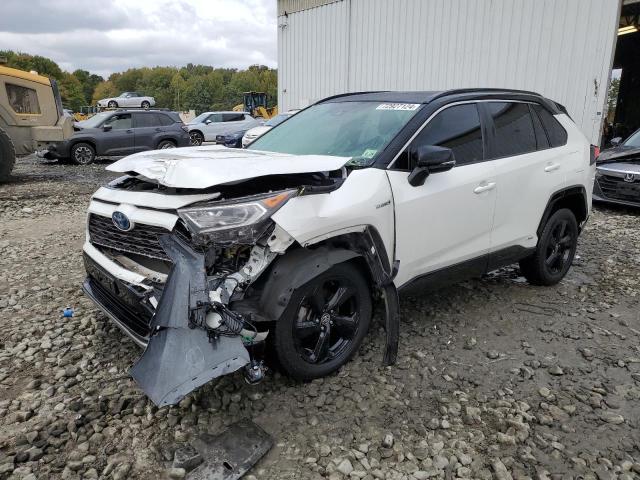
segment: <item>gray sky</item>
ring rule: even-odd
[[[133,67],[150,66],[181,66],[189,63],[242,68],[257,63],[275,67],[277,58],[276,48],[277,38],[276,0],[0,0],[0,50],[7,49],[42,55],[55,61],[64,69],[70,71],[81,68],[104,76]]]

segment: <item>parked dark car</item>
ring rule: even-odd
[[[44,155],[45,158],[70,159],[73,163],[84,165],[92,163],[96,156],[123,156],[148,150],[190,146],[190,139],[188,130],[176,112],[152,110],[142,111],[119,110],[99,113],[84,121],[76,123],[74,127],[76,131],[69,139],[52,145]]]
[[[230,148],[242,148],[242,139],[247,130],[242,130],[230,134],[220,135],[216,135],[216,144],[223,145]]]
[[[597,201],[640,207],[640,129],[623,141],[619,137],[612,140],[614,147],[603,151],[597,158],[597,166],[593,194],[593,199]]]

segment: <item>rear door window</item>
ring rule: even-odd
[[[567,133],[565,129],[548,110],[540,105],[534,104],[533,109],[537,114],[547,134],[551,147],[558,147],[567,144]]]
[[[494,127],[494,136],[492,144],[491,158],[499,158],[524,154],[536,151],[537,147],[533,123],[529,109],[528,104],[524,103],[508,102],[488,102],[486,105],[489,113],[493,119]]]
[[[36,90],[18,85],[7,83],[5,86],[9,103],[14,112],[21,114],[41,114],[38,98]]]
[[[483,161],[483,137],[478,109],[475,103],[451,106],[439,113],[425,126],[412,143],[413,147],[425,145],[438,146],[450,148],[454,153],[456,165],[461,165]]]
[[[244,114],[240,113],[223,113],[222,116],[222,121],[224,122],[228,122],[243,121],[245,118]]]
[[[547,136],[543,126],[538,116],[533,109],[533,105],[530,104],[529,107],[534,127],[535,132],[537,149],[540,150],[550,148],[550,144]]]
[[[134,115],[136,128],[155,127],[160,125],[156,115],[151,113],[138,113]]]

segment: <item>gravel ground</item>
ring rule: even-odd
[[[246,478],[275,479],[419,479],[432,478],[525,479],[639,479],[640,473],[640,211],[597,207],[581,239],[575,264],[562,284],[548,289],[526,285],[515,268],[504,269],[481,280],[469,281],[427,296],[403,298],[399,361],[394,367],[381,367],[384,334],[379,327],[371,331],[358,357],[334,376],[302,385],[274,373],[259,386],[247,386],[239,374],[225,377],[198,390],[173,408],[155,409],[126,373],[140,352],[81,294],[84,213],[91,191],[110,178],[101,165],[81,167],[42,163],[26,158],[17,164],[14,181],[0,186],[0,306],[3,322],[0,339],[0,478],[180,478],[186,471],[173,467],[174,451],[201,432],[217,433],[241,418],[250,417],[276,438],[274,447]],[[61,318],[61,310],[68,305],[76,310],[73,318]]]

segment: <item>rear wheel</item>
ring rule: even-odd
[[[0,129],[0,181],[8,179],[15,163],[16,154],[15,153],[15,148],[11,139],[4,130]]]
[[[150,107],[150,102],[146,101],[144,101],[141,103],[141,107],[145,109],[149,109]]]
[[[71,149],[71,161],[76,164],[81,165],[86,165],[90,164],[94,161],[95,157],[95,150],[93,146],[87,143],[80,142],[74,145]]]
[[[577,247],[578,227],[575,215],[568,209],[560,209],[549,218],[543,230],[534,254],[520,261],[521,272],[531,284],[547,286],[554,285],[561,281],[568,271],[574,258]]]
[[[198,146],[202,144],[204,140],[203,134],[201,132],[197,131],[191,131],[189,135],[190,135],[190,141],[192,146]]]
[[[176,144],[172,141],[170,140],[163,140],[158,144],[157,149],[165,149],[176,148]]]
[[[286,372],[292,377],[299,380],[307,380],[321,377],[332,373],[349,360],[358,350],[368,330],[372,312],[371,295],[367,282],[355,266],[347,263],[336,265],[295,291],[292,296],[288,306],[276,324],[275,339],[275,348],[280,363]]]
[[[108,102],[108,108],[117,108],[118,106],[117,102],[112,100]]]

